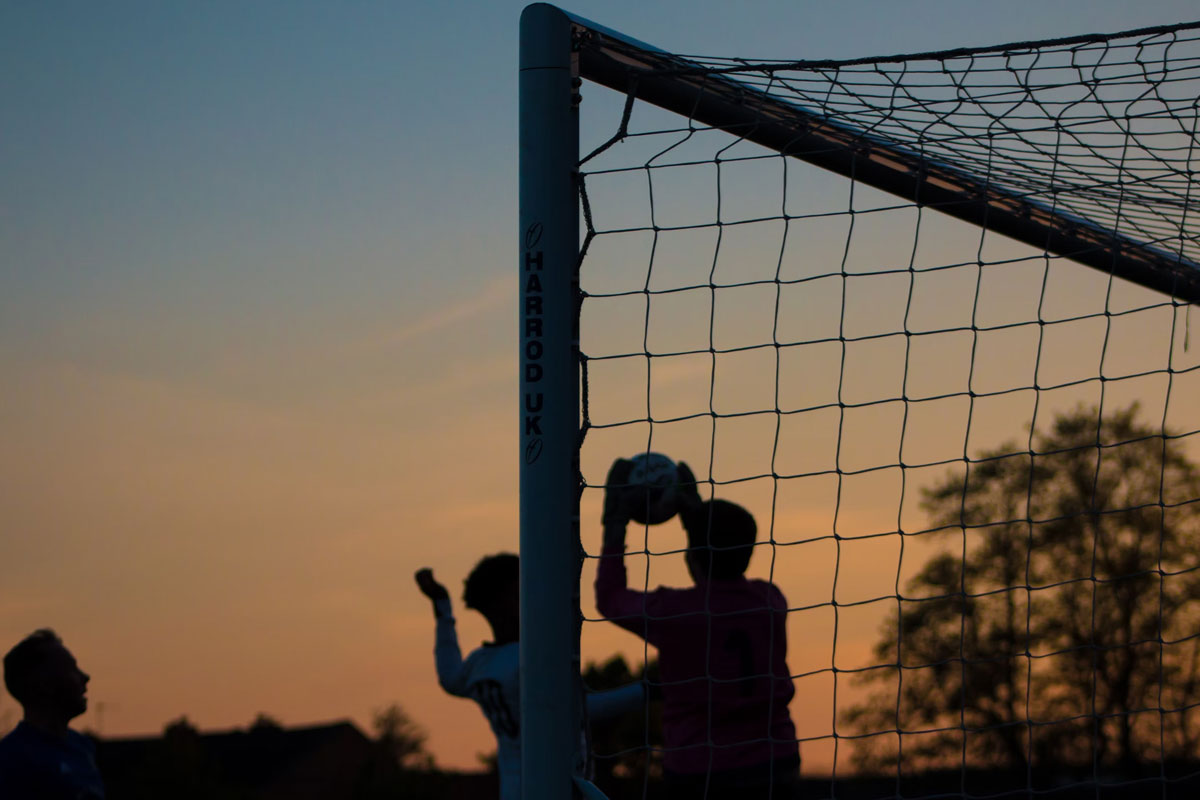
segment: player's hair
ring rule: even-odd
[[[485,557],[476,565],[465,581],[463,599],[466,607],[486,613],[493,607],[497,593],[519,581],[519,557],[511,553],[500,553]]]
[[[52,648],[62,646],[62,641],[53,630],[47,628],[36,630],[16,645],[4,656],[4,683],[11,696],[24,706],[31,698],[31,690],[34,678],[44,667],[48,655]]]
[[[743,575],[748,567],[757,533],[757,526],[753,515],[745,508],[732,502],[719,499],[704,502],[683,519],[688,541],[689,554],[696,568],[696,575],[716,579],[732,579]]]

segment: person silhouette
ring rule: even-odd
[[[632,462],[619,458],[609,470],[603,516],[603,546],[595,583],[596,607],[605,618],[657,647],[662,685],[664,752],[664,776],[673,798],[792,798],[800,791],[800,756],[795,730],[788,708],[795,691],[786,661],[786,598],[774,583],[745,577],[756,539],[757,525],[749,510],[726,500],[701,501],[691,469],[679,462],[680,518],[687,535],[686,564],[694,585],[642,592],[628,588],[624,562],[626,529],[637,492],[628,485]]]
[[[0,796],[6,800],[103,800],[105,793],[100,773],[96,763],[94,746],[89,738],[69,728],[69,722],[87,710],[86,691],[90,676],[79,668],[75,658],[51,629],[39,629],[11,648],[4,658],[4,682],[9,692],[23,708],[23,719],[0,743]]]
[[[520,631],[519,557],[509,552],[484,557],[466,578],[463,599],[466,607],[482,613],[492,629],[494,640],[480,646],[463,659],[459,646],[449,592],[435,579],[431,568],[422,568],[414,576],[422,593],[432,601],[436,623],[435,663],[439,684],[448,694],[473,699],[484,713],[497,740],[497,770],[499,774],[501,800],[518,800],[521,790],[519,635]],[[611,690],[587,694],[584,699],[589,720],[599,720],[614,717],[627,710],[639,707],[645,699],[644,686],[639,682]]]

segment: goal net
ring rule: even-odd
[[[1200,346],[1190,342],[1191,304],[1200,301],[1199,134],[1200,23],[1001,47],[838,62],[778,62],[674,55],[542,6],[558,22],[559,97],[549,112],[527,110],[535,91],[522,83],[522,486],[523,718],[528,782],[543,716],[559,710],[559,734],[587,726],[596,784],[613,796],[662,796],[673,765],[662,709],[687,693],[655,666],[658,650],[597,612],[592,586],[601,557],[601,512],[612,460],[654,450],[691,466],[703,497],[734,501],[755,515],[759,535],[746,577],[774,584],[786,599],[786,659],[803,780],[814,796],[1165,796],[1193,785],[1200,773],[1200,368]],[[624,562],[630,590],[696,586],[685,563],[688,541],[677,518],[659,526],[630,525]],[[568,686],[589,663],[592,684],[623,669],[655,690],[630,717],[588,725]],[[549,288],[550,246],[560,247],[558,289]],[[729,744],[710,728],[699,741],[714,752]],[[523,74],[553,71],[523,52]],[[718,693],[729,680],[710,671],[699,678]],[[761,664],[740,678],[771,678]]]

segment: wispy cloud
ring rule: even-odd
[[[397,328],[376,335],[369,340],[369,346],[374,347],[392,348],[429,335],[455,325],[469,321],[506,303],[511,304],[515,302],[516,285],[511,276],[499,276],[484,285],[481,290],[452,304],[432,310],[420,317]]]

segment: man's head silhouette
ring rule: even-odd
[[[10,650],[4,658],[4,679],[8,692],[23,706],[26,721],[46,729],[65,729],[70,720],[84,713],[87,708],[86,690],[90,676],[79,668],[75,658],[51,629],[41,629],[29,635]]]

